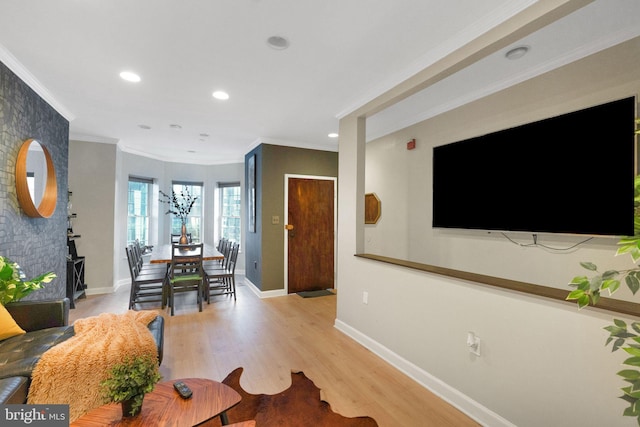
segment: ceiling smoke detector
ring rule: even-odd
[[[278,50],[283,50],[289,47],[289,42],[286,38],[279,36],[272,36],[267,39],[267,44],[272,48]]]
[[[512,49],[506,52],[505,57],[510,60],[514,60],[522,58],[523,56],[527,54],[530,49],[530,46],[526,46],[522,45],[524,46],[519,46]]]

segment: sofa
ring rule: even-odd
[[[32,372],[40,358],[48,349],[74,336],[74,326],[69,324],[70,299],[66,298],[61,300],[47,301],[21,301],[8,304],[5,307],[13,319],[26,333],[8,338],[0,341],[0,404],[21,404],[26,403]],[[161,363],[163,355],[164,321],[163,316],[158,316],[148,326],[153,336],[157,346],[159,363]]]

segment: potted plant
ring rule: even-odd
[[[640,259],[640,176],[636,176],[634,183],[635,190],[634,199],[634,235],[621,238],[618,242],[618,248],[615,255],[629,254],[635,265],[627,270],[607,270],[601,273],[593,262],[580,262],[581,266],[590,272],[595,273],[590,278],[585,275],[575,276],[568,285],[575,288],[565,299],[577,301],[579,309],[591,304],[596,306],[602,293],[608,291],[611,296],[620,286],[623,281],[634,296],[640,288],[640,267],[638,263]],[[613,319],[613,324],[603,328],[610,333],[605,345],[612,343],[612,351],[623,350],[631,356],[622,363],[629,367],[616,373],[629,385],[622,388],[623,394],[620,398],[628,402],[629,406],[624,410],[623,415],[636,417],[640,426],[640,322],[634,322],[629,325],[621,319]]]
[[[172,214],[179,218],[181,222],[181,236],[179,242],[181,244],[185,244],[189,243],[187,238],[186,225],[187,219],[195,202],[198,197],[191,195],[186,187],[180,192],[179,198],[175,191],[172,191],[171,196],[160,190],[160,194],[164,198],[159,201],[168,204],[169,207],[165,214]]]
[[[141,411],[144,395],[152,391],[155,385],[161,378],[158,368],[158,362],[156,358],[148,355],[124,359],[123,363],[115,365],[111,370],[108,378],[101,382],[101,385],[104,395],[110,402],[121,403],[122,407],[123,417],[132,417],[138,415]]]
[[[0,256],[0,304],[5,305],[11,302],[17,301],[25,297],[35,290],[42,288],[42,284],[51,282],[57,275],[52,272],[45,273],[29,280],[25,280],[26,276],[21,269],[18,264],[3,256]]]

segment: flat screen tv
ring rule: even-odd
[[[454,143],[433,148],[433,228],[447,228],[616,236],[633,235],[635,156],[635,96]]]

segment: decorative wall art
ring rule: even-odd
[[[381,216],[381,202],[375,193],[366,193],[365,196],[365,224],[376,224]]]
[[[248,195],[247,199],[248,221],[249,231],[256,233],[256,181],[255,183],[256,175],[256,169],[255,165],[256,159],[256,155],[254,154],[248,158],[247,167],[247,189]]]

